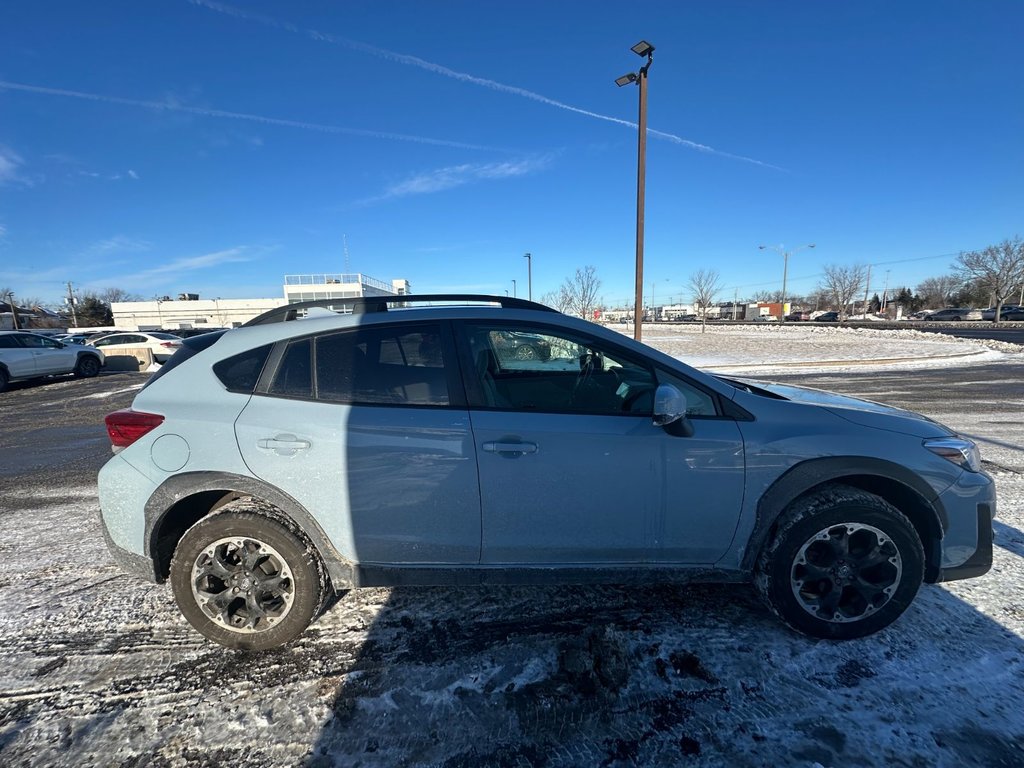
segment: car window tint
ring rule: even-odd
[[[322,400],[358,404],[384,404],[446,406],[450,403],[441,344],[440,326],[435,325],[369,328],[324,335],[316,339],[316,367],[317,397]]]
[[[311,342],[307,339],[289,343],[282,360],[277,370],[268,391],[272,394],[278,395],[300,397],[312,397],[312,387]]]
[[[215,374],[229,391],[245,393],[251,393],[255,388],[272,347],[271,345],[265,345],[227,358],[216,363],[213,368]],[[184,345],[182,349],[172,358],[172,362],[181,356],[185,359],[197,353],[191,345]]]
[[[472,361],[470,401],[473,406],[514,410],[619,415],[651,415],[656,384],[653,372],[646,364],[599,340],[554,329],[541,329],[472,324],[466,326]]]
[[[44,338],[30,334],[22,334],[17,337],[23,346],[31,348],[41,348],[46,346]]]
[[[20,346],[13,335],[0,335],[0,348],[20,348]]]

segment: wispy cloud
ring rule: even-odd
[[[127,172],[128,177],[132,179],[133,180],[138,180],[141,178],[140,177],[137,172],[131,169],[130,168]]]
[[[223,250],[200,255],[177,258],[167,263],[136,274],[134,277],[139,278],[159,277],[168,274],[175,274],[198,271],[221,266],[225,264],[252,261],[255,257],[244,245]]]
[[[381,194],[361,201],[356,205],[366,205],[392,199],[441,192],[485,180],[496,180],[520,177],[543,170],[550,164],[550,156],[544,156],[499,163],[477,164],[463,164],[435,169],[424,173],[420,173],[392,184]]]
[[[150,250],[152,246],[147,241],[123,235],[116,235],[88,244],[77,256],[82,257],[95,257],[99,256],[108,257],[121,253],[136,253]]]
[[[4,146],[0,145],[0,185],[9,184],[22,181],[19,175],[19,169],[23,163],[22,158],[12,150]]]
[[[313,40],[336,45],[401,64],[411,66],[459,81],[475,85],[499,92],[517,96],[560,109],[596,119],[638,129],[637,123],[584,109],[553,99],[527,89],[509,85],[463,72],[414,56],[392,51],[333,34],[311,29],[304,29],[290,23],[281,21],[266,15],[255,13],[212,0],[188,0],[191,4],[230,16],[301,35]],[[724,151],[666,132],[648,128],[648,135],[702,152],[741,161],[776,170],[786,170],[777,166],[752,158]]]
[[[0,80],[0,90],[10,90],[37,94],[70,98],[163,111],[254,122],[264,124],[333,134],[357,136],[376,139],[397,141],[473,150],[507,152],[512,150],[469,143],[404,134],[351,128],[272,117],[261,115],[185,105],[174,99],[159,101],[142,100]]]

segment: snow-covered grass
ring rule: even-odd
[[[1024,356],[1024,346],[989,340],[971,340],[914,330],[892,330],[835,326],[806,326],[792,323],[788,324],[741,325],[709,324],[703,333],[699,324],[665,325],[644,325],[643,342],[696,367],[725,372],[765,371],[864,370],[879,366],[904,370],[1000,360],[1005,355]],[[627,335],[632,332],[624,326],[611,326]]]

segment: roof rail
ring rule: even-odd
[[[482,304],[498,304],[504,309],[527,309],[554,312],[558,312],[549,306],[519,298],[471,294],[425,294],[423,295],[396,295],[327,299],[293,303],[271,309],[244,323],[243,327],[295,320],[304,316],[305,310],[313,308],[330,308],[344,306],[351,306],[352,314],[374,313],[389,311],[389,305],[434,302],[456,302]]]

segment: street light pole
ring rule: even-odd
[[[528,262],[528,297],[531,302],[532,300],[532,256],[530,252],[524,253],[524,257]]]
[[[803,249],[808,248],[812,249],[817,246],[814,244],[809,244],[798,247],[789,251],[785,250],[784,246],[780,244],[776,246],[759,245],[759,250],[770,249],[782,254],[784,258],[784,271],[782,287],[782,294],[780,318],[780,323],[785,323],[785,318],[786,288],[788,269],[788,260],[789,256]]]
[[[515,278],[511,280],[513,287],[513,298],[515,298],[517,294],[516,293],[516,286],[517,282]]]
[[[642,40],[630,49],[638,55],[647,57],[647,62],[637,73],[631,72],[615,80],[619,87],[635,82],[639,87],[637,200],[635,294],[634,315],[634,339],[640,342],[642,335],[643,301],[642,297],[643,283],[644,214],[645,196],[645,167],[647,123],[647,81],[648,71],[653,59],[654,46]]]

